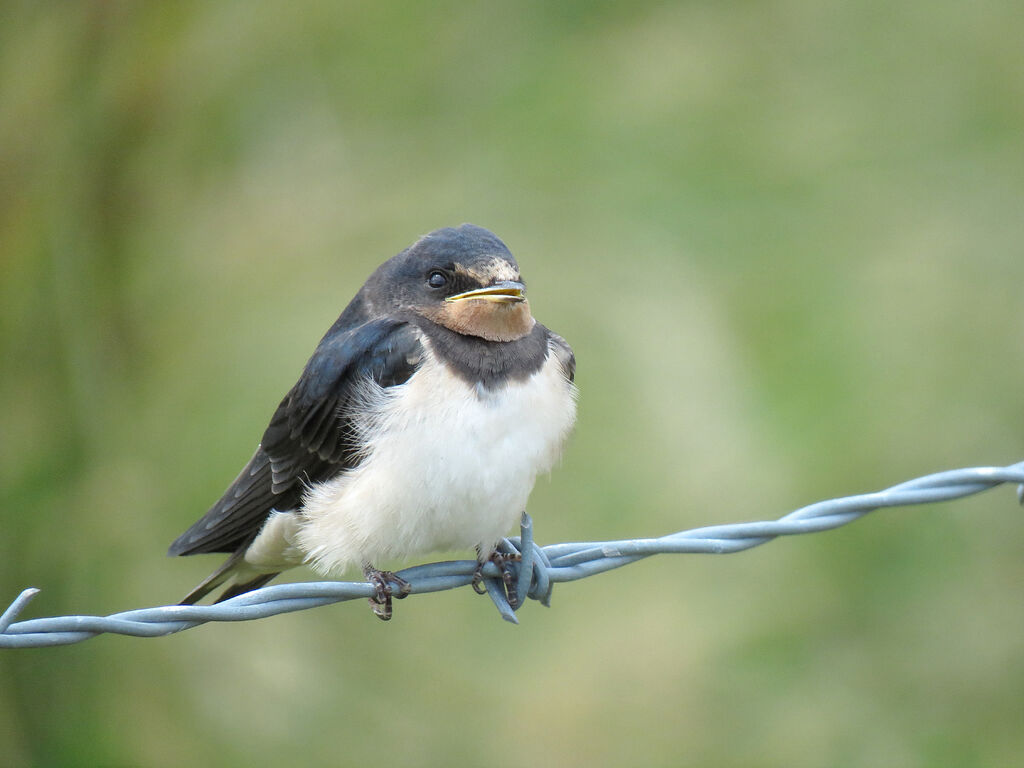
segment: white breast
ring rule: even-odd
[[[479,547],[486,553],[515,524],[525,507],[537,475],[551,469],[575,420],[575,388],[565,379],[555,355],[550,353],[542,368],[526,380],[490,390],[468,384],[430,357],[405,385],[384,389],[370,384],[365,393],[366,417],[356,424],[362,438],[371,446],[360,466],[307,491],[301,514],[288,521],[289,540],[318,572],[335,577],[347,568],[441,550]]]

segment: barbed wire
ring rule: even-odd
[[[952,470],[920,477],[881,491],[818,502],[799,509],[776,520],[706,526],[660,537],[613,541],[564,543],[540,547],[534,542],[531,518],[524,512],[519,536],[503,540],[501,550],[522,557],[511,565],[517,574],[511,606],[498,565],[488,562],[483,571],[486,590],[503,618],[517,624],[515,611],[529,597],[548,606],[553,585],[612,570],[656,554],[681,553],[728,554],[747,550],[782,536],[821,532],[839,527],[881,508],[924,504],[957,499],[1007,483],[1019,484],[1018,499],[1024,504],[1024,461],[1007,467],[983,467]],[[268,586],[213,605],[173,605],[127,611],[106,616],[66,616],[13,621],[40,590],[26,588],[0,616],[0,648],[39,647],[72,644],[105,633],[144,637],[165,636],[211,622],[248,621],[375,595],[375,586],[364,582],[309,582]],[[476,561],[467,560],[432,563],[404,569],[396,574],[409,583],[412,595],[440,591],[472,584]]]

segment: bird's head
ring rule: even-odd
[[[529,334],[535,325],[526,296],[526,288],[521,279],[518,264],[503,242],[488,230],[468,223],[455,228],[439,229],[425,236],[381,267],[381,277],[387,281],[388,291],[397,309],[412,311],[455,332],[501,342],[513,341]]]

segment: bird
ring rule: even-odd
[[[192,605],[223,585],[217,603],[263,586],[286,569],[301,565],[332,579],[358,566],[375,591],[369,602],[379,619],[392,618],[392,596],[403,597],[412,589],[406,581],[377,565],[439,551],[476,549],[477,564],[473,585],[480,592],[483,565],[491,560],[502,566],[510,598],[510,565],[495,547],[523,513],[537,476],[552,471],[576,420],[575,355],[566,340],[534,319],[517,262],[506,245],[490,231],[471,223],[427,233],[375,270],[319,342],[298,379],[276,408],[254,454],[217,502],[169,546],[169,556],[226,553],[229,558],[180,602]]]

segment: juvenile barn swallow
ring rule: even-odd
[[[286,569],[305,563],[324,577],[336,577],[357,565],[377,590],[370,603],[379,617],[389,619],[394,583],[403,597],[409,584],[375,564],[441,550],[476,548],[478,577],[502,536],[519,520],[538,475],[551,470],[575,421],[574,354],[565,340],[533,319],[517,262],[503,242],[486,229],[466,224],[432,232],[384,263],[370,277],[321,340],[297,382],[279,404],[252,458],[219,500],[170,546],[169,554],[229,553],[231,557],[181,602],[190,605],[227,582],[218,602],[262,586]]]

